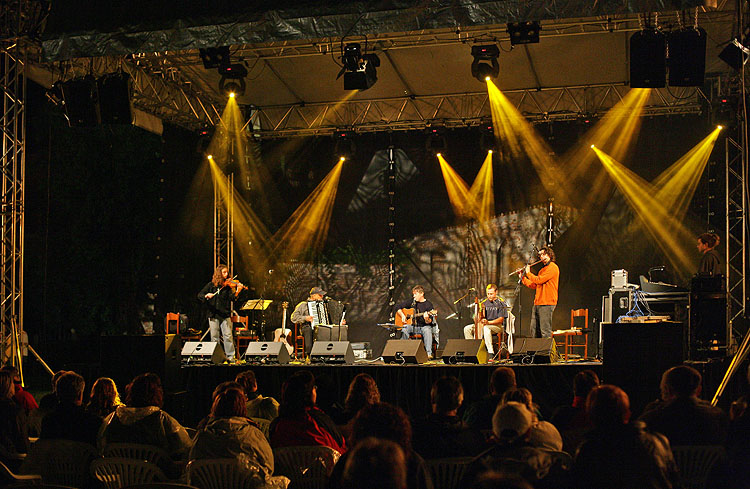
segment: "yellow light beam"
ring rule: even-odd
[[[450,203],[453,208],[454,212],[457,216],[469,218],[475,218],[477,214],[477,206],[476,201],[470,193],[468,185],[445,159],[442,155],[438,153],[437,157],[444,180]]]
[[[474,199],[476,210],[476,217],[478,221],[484,223],[493,217],[495,213],[494,191],[493,172],[493,152],[489,151],[469,191],[469,195]]]

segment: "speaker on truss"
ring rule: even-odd
[[[205,341],[203,342],[192,342],[188,341],[184,345],[181,352],[181,362],[182,366],[199,365],[203,366],[208,365],[221,365],[227,358],[222,347],[216,342]]]
[[[448,339],[442,355],[442,359],[445,364],[457,364],[461,363],[482,364],[487,363],[487,358],[488,354],[484,340],[480,339]]]
[[[69,125],[72,127],[89,127],[97,125],[100,121],[97,84],[95,79],[91,75],[67,81],[60,84],[64,102],[64,106]]]
[[[354,363],[354,355],[353,350],[349,341],[315,341],[312,348],[310,358],[311,363],[318,364],[350,364]]]
[[[422,340],[388,340],[383,351],[382,355],[384,363],[409,364],[422,364],[428,361],[427,353]]]
[[[258,364],[288,364],[290,361],[290,356],[286,346],[287,342],[250,342],[243,358],[249,363]]]
[[[630,88],[662,88],[666,86],[666,36],[654,28],[647,28],[633,34],[630,39]]]
[[[130,92],[130,76],[125,73],[115,73],[102,76],[97,81],[101,122],[107,124],[132,124],[132,118]]]
[[[671,32],[668,38],[669,56],[668,60],[669,68],[669,86],[702,87],[704,83],[707,33],[704,29],[691,27]]]

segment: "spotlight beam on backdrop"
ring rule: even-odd
[[[487,155],[469,191],[470,196],[474,199],[474,203],[477,221],[484,223],[493,217],[495,213],[493,171],[493,151],[489,150]]]
[[[667,209],[659,202],[656,189],[649,183],[625,167],[614,158],[598,148],[592,145],[592,149],[630,206],[635,212],[656,244],[670,263],[673,269],[682,277],[688,277],[693,274],[697,266],[697,262],[692,251],[695,239],[695,234],[689,230]]]
[[[466,183],[439,152],[436,156],[439,162],[441,170],[450,202],[456,216],[468,218],[475,218],[477,214],[477,203],[474,197],[470,192],[468,185]]]

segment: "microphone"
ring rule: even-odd
[[[662,265],[662,266],[653,267],[648,270],[650,271],[662,271],[666,270],[666,267]]]

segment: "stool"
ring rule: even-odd
[[[164,330],[165,334],[170,334],[170,330],[169,327],[170,321],[175,321],[176,325],[176,329],[175,333],[180,335],[180,317],[179,313],[167,313],[165,320],[165,328]]]

